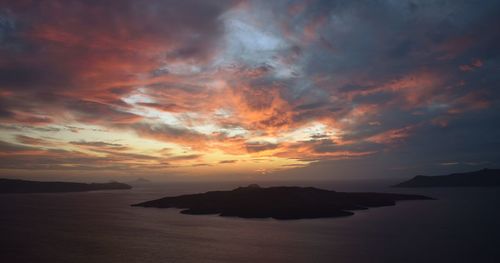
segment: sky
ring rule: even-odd
[[[39,0],[0,0],[0,176],[23,178],[87,179],[140,177],[165,180],[240,179],[334,179],[400,177],[500,167],[500,30],[500,1],[336,0],[264,1],[182,0],[115,1]]]

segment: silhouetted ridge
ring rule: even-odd
[[[239,187],[231,191],[213,191],[204,193],[167,197],[132,205],[133,206],[164,208],[181,208],[183,214],[218,214],[222,216],[229,216],[247,218],[262,218],[289,219],[314,218],[347,216],[352,215],[352,210],[366,209],[370,207],[391,206],[397,201],[404,200],[426,200],[433,199],[426,196],[382,193],[352,193],[338,192],[309,187],[274,187],[264,188],[254,185],[246,187]]]
[[[0,179],[0,193],[49,193],[72,192],[94,191],[97,190],[110,190],[131,189],[132,187],[126,184],[116,182],[102,183],[91,183],[89,184],[85,183],[63,182],[51,182],[29,181],[25,180],[5,179]]]
[[[407,181],[398,184],[393,187],[483,187],[500,186],[500,170],[496,169],[483,169],[478,171],[462,173],[456,173],[448,175],[434,176],[427,176],[419,175]]]

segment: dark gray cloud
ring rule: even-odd
[[[177,127],[165,124],[156,124],[140,123],[132,124],[132,128],[140,135],[149,138],[156,139],[161,141],[177,143],[184,143],[189,145],[198,147],[202,147],[206,140],[207,136],[194,130],[182,127]]]
[[[245,146],[246,150],[250,153],[260,152],[262,151],[271,150],[276,148],[279,146],[276,144],[270,143],[266,143],[256,142],[254,143],[246,143]]]
[[[26,146],[15,144],[3,141],[0,141],[0,152],[3,153],[7,154],[9,153],[26,151],[34,149],[33,148]]]
[[[99,141],[72,141],[71,144],[87,146],[94,146],[99,147],[103,146],[108,147],[121,147],[124,145],[114,143],[110,143]]]

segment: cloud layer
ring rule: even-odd
[[[483,1],[480,5],[467,1],[198,1],[17,1],[2,1],[0,8],[0,148],[2,174],[15,175],[36,169],[47,174],[61,171],[80,173],[90,169],[97,172],[123,174],[265,174],[310,176],[320,178],[433,172],[499,165],[499,118],[500,34],[495,27],[500,21],[496,11],[500,6],[497,1]]]

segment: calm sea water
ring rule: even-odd
[[[225,262],[500,262],[500,188],[408,189],[387,188],[388,182],[358,182],[345,182],[299,183],[303,185],[346,191],[370,191],[412,193],[428,195],[440,199],[435,201],[412,201],[400,202],[394,207],[375,208],[357,212],[354,216],[342,218],[281,221],[270,219],[243,219],[214,216],[181,215],[178,210],[132,207],[128,205],[165,196],[235,188],[239,183],[195,183],[153,184],[124,191],[110,191],[79,193],[55,194],[0,195],[0,262]]]

